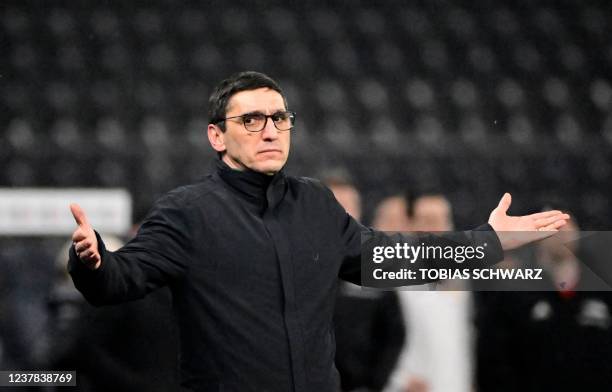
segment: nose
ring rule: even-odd
[[[278,139],[278,130],[274,124],[271,118],[266,118],[266,123],[264,128],[261,132],[262,138],[265,140],[274,140]]]

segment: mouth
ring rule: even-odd
[[[275,153],[282,153],[282,151],[278,149],[266,149],[258,152],[258,154]]]

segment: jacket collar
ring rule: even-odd
[[[282,170],[273,175],[269,175],[247,169],[248,170],[241,171],[230,168],[223,160],[217,159],[216,166],[217,173],[221,179],[242,197],[260,207],[262,212],[269,206],[274,208],[282,198],[285,190],[285,176]]]

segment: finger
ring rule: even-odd
[[[567,220],[560,220],[556,222],[555,222],[549,226],[552,227],[556,230],[560,229],[562,227],[567,224]]]
[[[81,207],[77,204],[76,203],[72,203],[71,205],[70,203],[70,209],[75,220],[77,224],[81,227],[85,227],[89,226],[89,223],[85,214]]]
[[[87,238],[87,233],[83,230],[80,228],[79,228],[73,233],[72,238],[73,243],[77,243]]]
[[[509,193],[505,193],[502,197],[496,209],[504,213],[506,213],[508,210],[511,204],[511,196]]]
[[[567,222],[566,220],[560,220],[543,227],[542,227],[537,230],[547,232],[545,231],[557,232],[559,228],[563,227]]]
[[[529,215],[531,218],[536,219],[540,219],[547,218],[552,216],[557,215],[562,213],[562,211],[556,210],[549,210],[551,211],[547,211],[536,213]]]
[[[88,240],[84,240],[80,242],[78,242],[75,246],[75,250],[77,253],[85,251],[87,249],[92,247],[92,243]]]
[[[548,226],[558,221],[564,221],[569,219],[569,215],[565,214],[559,214],[546,218],[538,219],[535,221],[536,227],[537,228]]]
[[[89,248],[79,253],[78,252],[79,257],[84,260],[87,260],[94,259],[94,255],[96,254],[95,250]]]

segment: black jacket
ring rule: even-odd
[[[342,281],[339,286],[334,319],[337,345],[336,350],[336,366],[341,377],[341,386],[343,391],[382,391],[394,369],[404,344],[405,330],[403,316],[396,291],[370,290],[363,290],[359,287]]]
[[[313,179],[289,177],[280,172],[272,177],[253,172],[235,172],[219,160],[216,172],[208,176],[200,183],[176,189],[158,201],[134,239],[116,252],[106,252],[101,241],[102,264],[98,270],[90,271],[80,263],[73,248],[70,252],[69,270],[77,287],[92,304],[99,305],[116,303],[138,298],[163,285],[170,285],[181,338],[181,377],[183,386],[198,391],[296,391],[336,391],[340,385],[334,363],[335,342],[332,319],[338,277],[356,283],[360,283],[360,233],[367,230],[348,215],[336,201],[330,191]],[[500,245],[493,231],[466,232],[466,243],[476,236]]]

